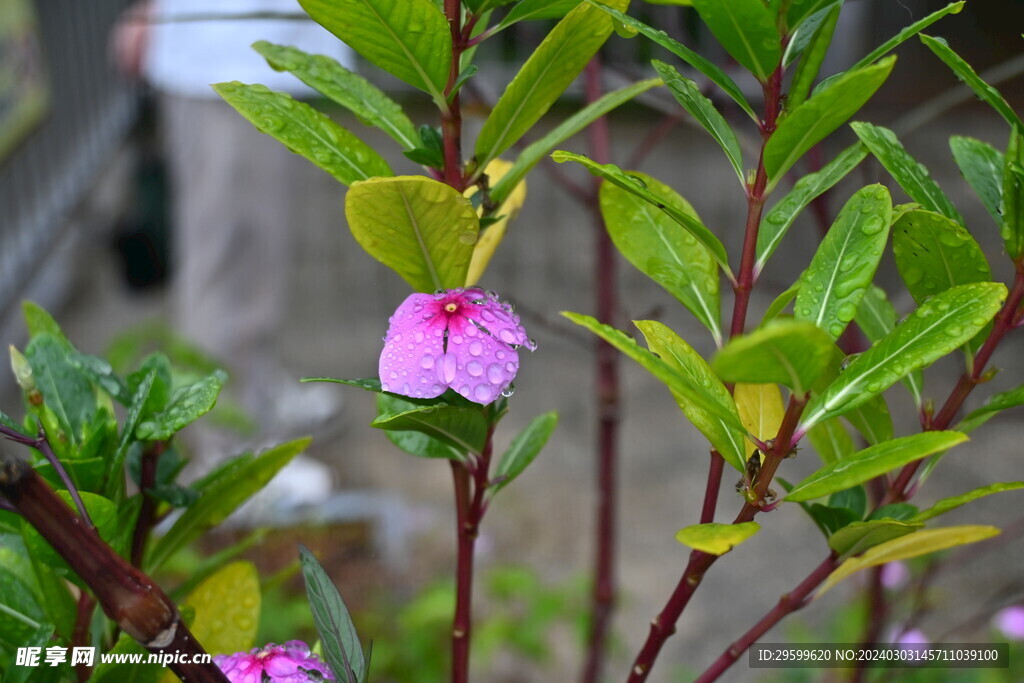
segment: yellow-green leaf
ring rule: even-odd
[[[518,214],[526,200],[527,188],[525,181],[520,181],[504,200],[498,213],[499,219],[481,230],[479,238],[474,247],[465,284],[467,287],[477,284],[482,277],[496,249],[505,235],[508,225]],[[488,166],[486,171],[491,185],[499,181],[514,165],[510,162],[496,158]],[[468,199],[477,192],[477,186],[473,185],[465,191]],[[482,213],[484,209],[480,207],[478,214]]]
[[[856,555],[872,547],[879,545],[892,539],[907,535],[922,527],[924,523],[906,522],[890,519],[877,519],[866,521],[856,521],[836,531],[828,540],[828,545],[840,555]]]
[[[785,412],[781,392],[777,384],[767,383],[754,384],[746,383],[737,383],[734,388],[734,398],[741,422],[747,431],[762,441],[774,438],[777,434]],[[745,452],[750,454],[755,446],[748,440]]]
[[[863,555],[846,560],[828,577],[815,597],[821,596],[841,581],[861,570],[899,560],[904,560],[939,551],[988,539],[1000,533],[999,529],[991,526],[966,525],[961,526],[922,530],[886,542],[869,549]]]
[[[706,523],[690,526],[682,529],[676,534],[676,538],[680,543],[699,551],[714,555],[721,555],[727,553],[736,546],[750,538],[760,530],[760,525],[756,522],[746,522],[735,524]]]
[[[996,493],[1017,490],[1024,488],[1024,481],[1017,482],[995,483],[987,486],[975,489],[966,493],[955,496],[944,498],[935,503],[932,507],[922,511],[913,517],[913,521],[925,521],[946,513],[956,508],[983,497]]]
[[[446,184],[421,176],[401,176],[392,178],[378,178],[354,184],[346,195],[345,210],[349,226],[358,243],[372,256],[395,271],[417,291],[424,292],[463,286],[466,281],[470,263],[479,232],[479,221],[476,211],[467,198]]]

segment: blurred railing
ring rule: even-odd
[[[95,176],[130,126],[136,106],[137,94],[111,71],[107,54],[107,33],[118,15],[132,0],[36,0],[35,7],[49,93],[49,106],[41,121],[0,161],[0,319],[17,300],[35,271],[58,243],[69,214],[95,180]]]

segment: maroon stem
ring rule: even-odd
[[[611,346],[600,339],[595,341],[597,390],[596,395],[598,420],[597,431],[597,493],[595,561],[591,598],[588,645],[581,677],[582,683],[595,683],[599,681],[606,656],[607,643],[616,594],[614,567],[615,560],[617,508],[616,491],[620,397],[618,367],[619,353]],[[595,234],[595,272],[597,317],[600,322],[614,326],[617,309],[617,290],[615,248],[606,230],[597,199],[600,179],[594,178],[589,205],[592,211]],[[601,116],[588,127],[591,158],[598,163],[608,163],[610,159],[610,135],[606,118]],[[600,57],[595,55],[585,68],[585,90],[588,103],[598,100],[602,93]]]
[[[810,593],[830,575],[838,565],[838,558],[834,552],[827,558],[792,591],[782,596],[776,605],[749,630],[718,657],[715,662],[696,679],[695,683],[708,683],[714,681],[732,665],[745,651],[771,628],[786,616],[804,606]]]
[[[717,501],[721,485],[724,467],[724,459],[717,451],[713,450],[710,453],[710,461],[705,493],[701,516],[699,523],[704,524],[713,522],[717,505]]]
[[[147,539],[156,521],[157,500],[151,495],[151,490],[156,486],[158,469],[160,456],[166,451],[166,442],[156,441],[148,444],[142,454],[140,473],[140,492],[142,496],[142,503],[133,534],[131,552],[131,561],[134,566],[141,567],[143,561]]]
[[[456,507],[457,539],[456,600],[452,632],[452,683],[467,683],[469,679],[469,665],[472,623],[472,601],[475,543],[479,533],[479,527],[486,509],[485,494],[489,484],[488,474],[492,452],[493,424],[488,431],[484,448],[478,459],[469,462],[451,461]]]
[[[720,556],[693,550],[686,568],[672,595],[660,614],[652,622],[648,638],[636,659],[627,679],[628,683],[640,683],[646,680],[664,643],[675,631],[675,625],[708,570]],[[734,524],[751,521],[765,505],[769,485],[780,463],[789,453],[792,447],[791,439],[808,397],[791,396],[789,404],[771,451],[767,453],[749,499],[734,520]]]
[[[1003,306],[995,317],[992,331],[974,358],[971,371],[963,373],[937,415],[927,424],[930,430],[944,430],[949,428],[966,399],[977,385],[983,382],[986,367],[992,355],[1002,340],[1014,327],[1014,318],[1018,315],[1024,295],[1024,258],[1020,258],[1015,264],[1015,277],[1008,296]],[[908,499],[911,480],[923,462],[919,460],[904,466],[890,488],[885,502],[898,502]]]
[[[879,642],[888,616],[888,610],[885,593],[885,587],[882,580],[884,565],[878,565],[869,570],[869,582],[865,597],[867,604],[867,623],[861,638],[861,646],[866,647]],[[862,683],[865,679],[868,670],[866,661],[858,661],[851,678],[851,683]]]
[[[38,436],[33,438],[0,424],[0,434],[12,441],[37,449],[51,465],[65,486],[81,517],[90,528],[95,528],[77,488],[71,478],[68,472],[54,452],[47,439],[45,432],[41,430]]]
[[[448,81],[443,95],[448,99],[447,107],[442,109],[442,133],[444,160],[443,181],[460,192],[465,191],[465,177],[462,166],[461,131],[462,121],[459,94],[451,95],[459,75],[461,57],[466,48],[468,36],[461,23],[461,8],[459,0],[444,0],[445,15],[449,23],[452,46],[452,54]],[[472,26],[466,26],[471,30]]]
[[[91,594],[84,591],[80,593],[77,605],[76,616],[71,641],[72,648],[89,646],[90,642],[89,636],[90,626],[96,603]],[[80,683],[87,681],[92,671],[92,667],[84,663],[75,664],[76,677]]]
[[[206,657],[206,653],[192,636],[174,604],[150,578],[124,560],[70,509],[27,462],[3,453],[0,457],[0,492],[70,566],[93,592],[104,611],[123,630],[153,653],[181,654],[191,663],[196,656]],[[223,673],[212,663],[201,664],[169,662],[169,667],[186,683],[229,683]]]

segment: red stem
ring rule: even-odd
[[[461,24],[461,9],[459,0],[444,0],[445,15],[449,23],[452,45],[452,54],[448,81],[443,95],[448,99],[447,107],[442,109],[442,132],[444,159],[443,179],[445,183],[461,192],[465,190],[465,178],[462,166],[461,131],[462,121],[459,94],[451,95],[460,72],[461,55],[466,48],[467,40]]]
[[[90,626],[96,603],[90,593],[83,591],[79,596],[76,612],[76,617],[72,634],[71,643],[72,648],[88,646],[90,642],[89,637]],[[76,676],[80,683],[87,681],[92,671],[92,667],[83,663],[75,664]]]
[[[596,542],[587,652],[581,677],[582,683],[596,683],[601,677],[616,594],[614,569],[616,540],[616,475],[618,456],[619,398],[618,351],[605,342],[596,339],[597,410],[598,414],[597,441],[598,448],[597,481]],[[617,288],[615,250],[604,224],[597,200],[600,181],[594,177],[589,205],[592,211],[595,234],[595,273],[597,318],[603,323],[614,325],[617,309]],[[599,163],[608,163],[610,159],[610,135],[606,118],[600,117],[588,127],[591,158]],[[596,56],[585,67],[585,90],[588,103],[600,99],[602,92],[600,57]]]
[[[156,441],[147,446],[142,455],[140,473],[140,490],[143,500],[136,522],[132,540],[131,555],[131,561],[134,566],[141,567],[144,557],[146,544],[149,534],[156,522],[156,514],[157,500],[153,498],[150,492],[156,485],[159,459],[166,449],[166,442]]]
[[[701,514],[700,523],[704,524],[713,522],[717,505],[717,501],[720,489],[724,466],[725,462],[723,457],[713,449],[710,453],[710,462],[703,505]]]

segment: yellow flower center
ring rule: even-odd
[[[454,302],[450,302],[444,306],[445,310],[450,313],[454,313],[458,308],[458,304]]]

